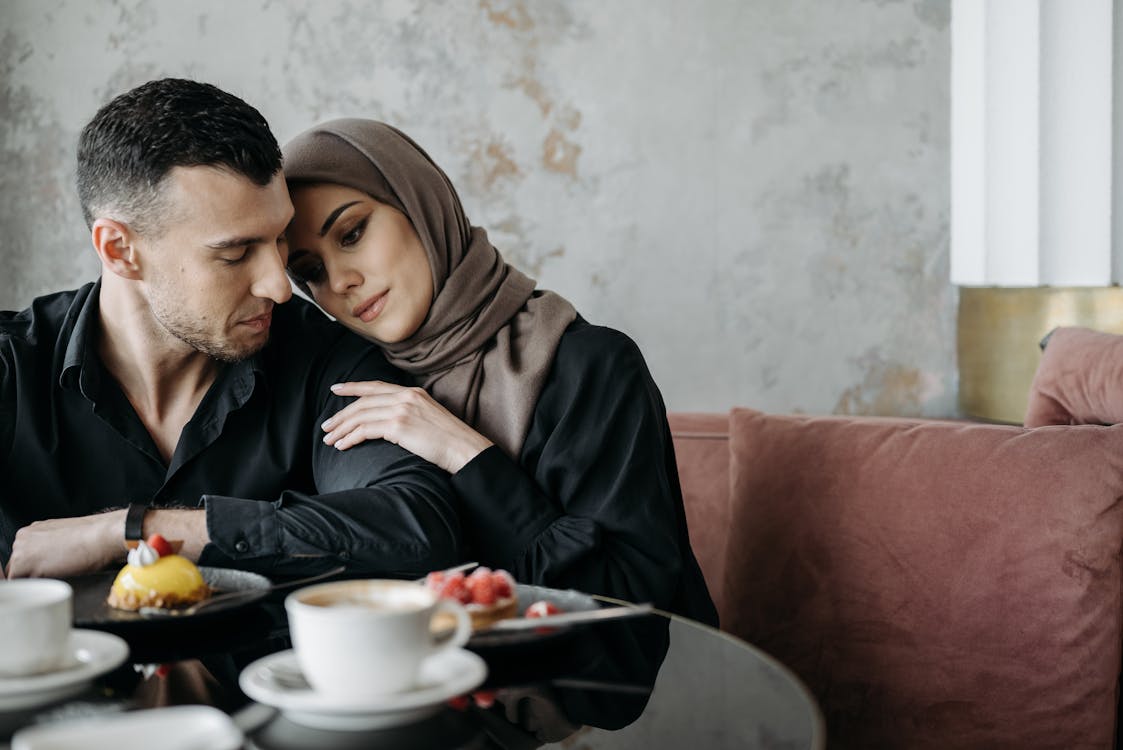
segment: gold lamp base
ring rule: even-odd
[[[1113,333],[1123,333],[1123,290],[1119,287],[1046,287],[1034,288],[960,287],[957,342],[959,375],[959,406],[965,415],[989,421],[1019,424],[1023,421],[1029,389],[1040,358],[1039,341],[1052,329],[1061,326],[1080,326]]]

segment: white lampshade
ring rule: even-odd
[[[1123,265],[1112,230],[1113,188],[1113,0],[952,0],[951,205],[951,282],[967,286],[1107,286],[1118,282]]]

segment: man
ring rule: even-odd
[[[281,152],[263,117],[245,102],[213,86],[167,78],[145,84],[107,103],[83,130],[78,149],[78,194],[103,271],[98,283],[40,298],[20,313],[0,312],[0,560],[10,577],[75,575],[123,562],[125,535],[139,539],[155,533],[184,542],[180,553],[203,564],[282,573],[303,573],[344,563],[354,572],[413,575],[452,564],[457,557],[458,529],[446,474],[393,444],[377,440],[341,452],[323,444],[320,423],[348,402],[328,390],[335,381],[402,380],[375,348],[331,322],[304,300],[290,300],[284,233],[293,213],[281,171]]]

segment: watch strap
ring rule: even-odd
[[[143,539],[143,521],[148,508],[147,504],[141,503],[129,503],[126,514],[124,533],[125,543],[127,547],[132,548],[136,546],[139,541]]]

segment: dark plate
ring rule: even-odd
[[[532,645],[552,641],[568,634],[571,630],[580,625],[570,625],[545,628],[514,631],[483,631],[472,635],[467,644],[469,648],[489,649],[499,647]],[[519,608],[519,617],[524,616],[526,608],[535,602],[542,600],[552,603],[563,612],[573,612],[599,609],[598,603],[587,594],[573,590],[565,590],[521,584],[516,584]]]
[[[204,580],[214,591],[215,595],[237,591],[245,591],[247,595],[216,603],[190,615],[160,616],[145,616],[135,612],[117,609],[109,606],[105,601],[118,571],[108,571],[66,579],[74,589],[73,610],[75,627],[100,629],[110,631],[155,628],[172,623],[189,622],[194,623],[222,616],[255,603],[266,595],[272,583],[267,577],[251,572],[221,568],[199,567]]]

